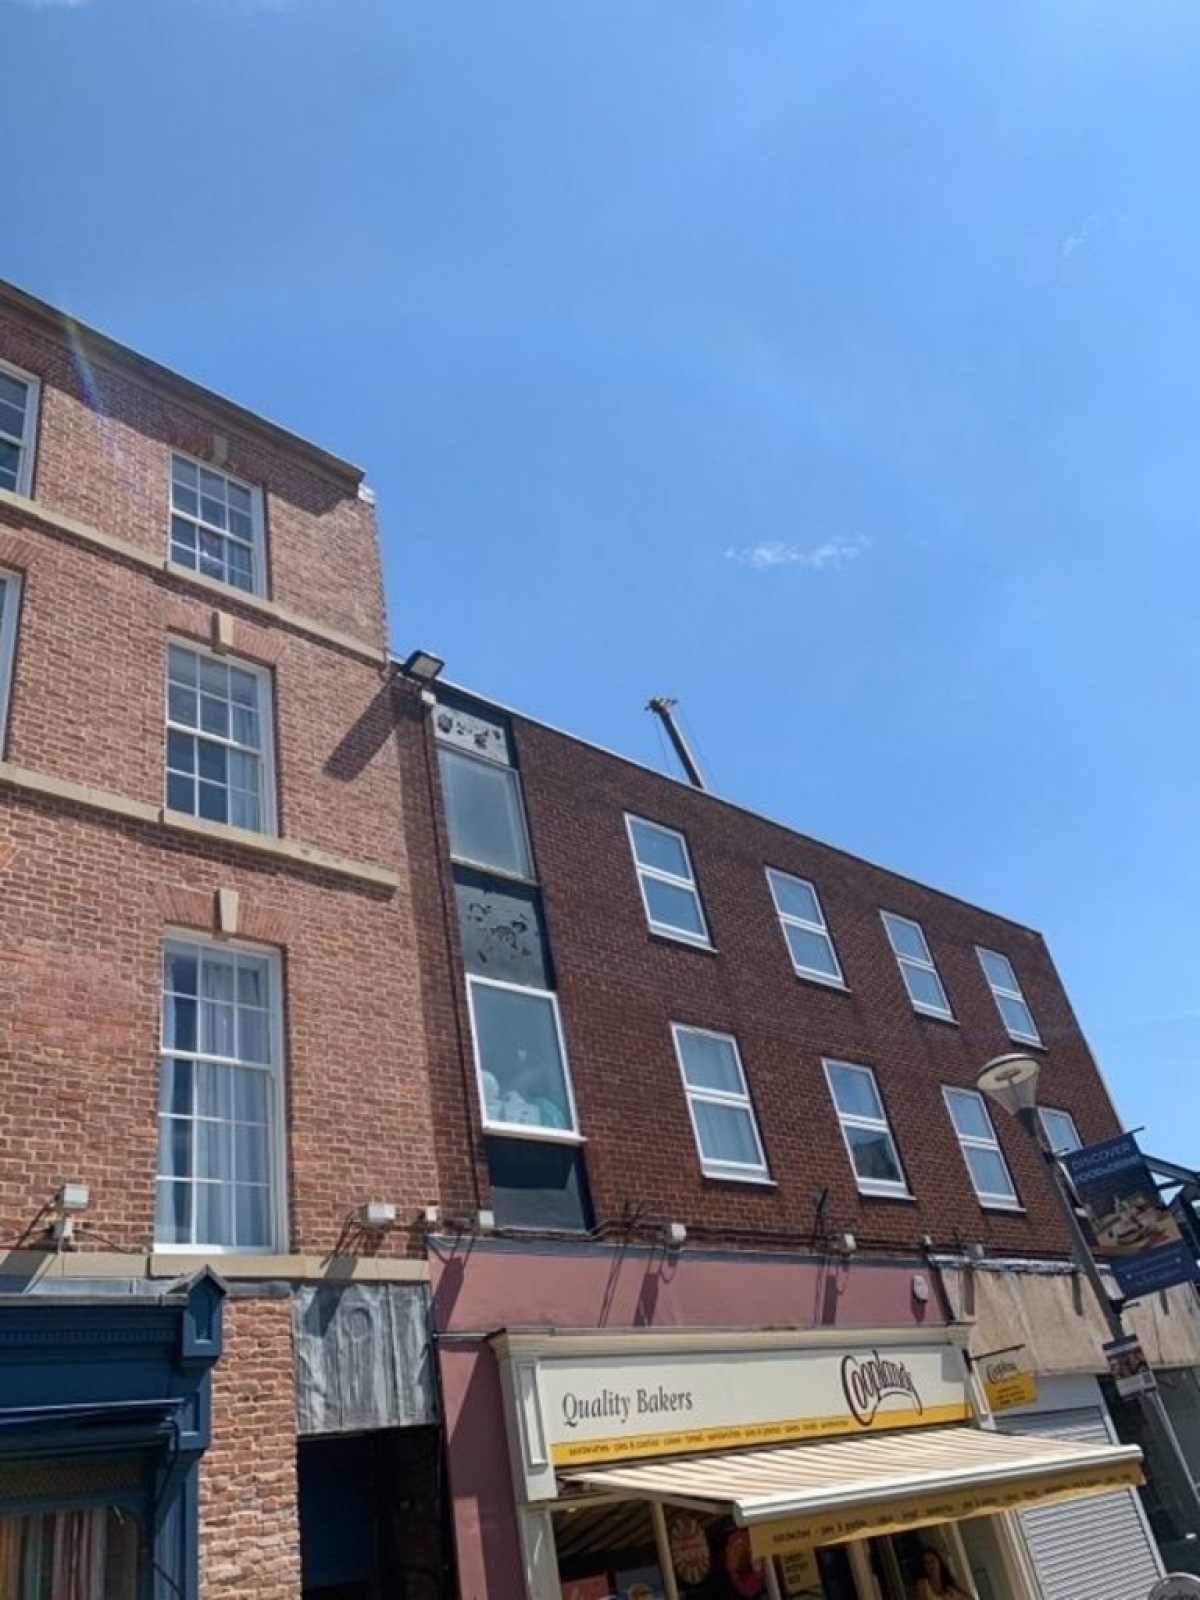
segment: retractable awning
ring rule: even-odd
[[[567,1484],[732,1515],[737,1523],[750,1528],[754,1555],[783,1554],[799,1549],[1126,1488],[1143,1482],[1137,1446],[1098,1445],[953,1427],[902,1431],[793,1447],[583,1469],[561,1475]]]

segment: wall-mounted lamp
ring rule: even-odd
[[[494,1211],[490,1209],[479,1209],[474,1214],[473,1220],[476,1231],[481,1234],[491,1233],[495,1228],[496,1223]]]
[[[850,1256],[856,1253],[858,1247],[856,1237],[852,1232],[846,1231],[839,1235],[836,1242],[837,1249],[843,1254]]]
[[[685,1223],[673,1221],[663,1224],[662,1236],[665,1243],[671,1248],[678,1248],[684,1244],[687,1238],[687,1228]]]
[[[65,1213],[77,1213],[86,1210],[90,1202],[90,1190],[86,1184],[75,1182],[65,1182],[60,1186],[55,1199],[55,1209]]]
[[[421,649],[414,649],[401,664],[401,670],[404,675],[426,686],[430,685],[440,676],[445,666],[445,661],[431,652]]]
[[[394,1225],[396,1218],[396,1208],[393,1203],[381,1201],[367,1201],[357,1207],[356,1218],[360,1227],[367,1231],[376,1232],[384,1231]]]
[[[435,1204],[430,1204],[420,1208],[418,1219],[421,1224],[428,1228],[436,1227],[441,1222],[441,1207]]]
[[[980,1241],[970,1241],[965,1248],[965,1253],[968,1260],[974,1263],[978,1263],[984,1260],[986,1256],[986,1245]]]

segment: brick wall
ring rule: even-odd
[[[219,451],[227,471],[264,491],[271,595],[327,625],[382,645],[385,631],[381,577],[371,509],[357,497],[357,475],[327,469],[314,453],[255,427],[253,419],[162,373],[148,374],[148,364],[80,329],[67,333],[0,297],[0,358],[39,377],[43,383],[33,495],[47,505],[131,543],[157,559],[166,557],[171,451],[175,449],[209,462]]]
[[[351,1245],[388,1254],[419,1252],[415,1210],[436,1197],[421,1008],[403,841],[403,798],[392,740],[374,522],[351,477],[229,415],[106,351],[90,360],[38,319],[16,319],[0,294],[0,357],[37,373],[43,384],[33,504],[0,498],[0,564],[21,572],[23,587],[5,759],[40,778],[94,786],[144,808],[131,818],[0,781],[0,1015],[0,1225],[15,1239],[64,1176],[90,1183],[94,1194],[78,1235],[85,1248],[147,1248],[152,1234],[162,937],[169,928],[214,933],[214,892],[225,887],[239,893],[238,937],[279,951],[284,981],[286,1135],[291,1248],[317,1253],[333,1248],[350,1208],[367,1198],[393,1201],[406,1225],[380,1241],[350,1240]],[[151,811],[163,804],[166,640],[208,641],[216,609],[231,622],[231,651],[273,671],[279,832],[284,839],[393,873],[399,889],[216,838],[201,839],[163,825]],[[166,558],[169,448],[188,427],[194,451],[226,438],[230,468],[265,486],[273,594],[302,618],[357,634],[376,661],[240,599],[111,551],[56,525],[56,514],[86,519],[95,532]]]
[[[513,724],[530,830],[556,968],[562,1014],[597,1221],[613,1221],[633,1206],[649,1221],[683,1220],[696,1240],[803,1246],[848,1228],[864,1247],[916,1246],[927,1233],[941,1246],[980,1239],[995,1253],[1052,1253],[1066,1249],[1039,1164],[1016,1125],[997,1111],[993,1120],[1026,1212],[985,1210],[974,1195],[941,1095],[942,1084],[970,1087],[986,1059],[1015,1049],[1000,1020],[973,947],[979,943],[1009,956],[1046,1045],[1040,1096],[1044,1103],[1072,1111],[1085,1142],[1118,1131],[1113,1112],[1042,939],[1030,930],[899,877],[519,717]],[[768,1189],[702,1176],[670,1031],[675,1021],[736,1035],[775,1186]],[[623,818],[626,810],[685,833],[716,950],[701,951],[648,933]],[[916,1201],[861,1197],[856,1188],[820,1062],[825,1056],[873,1067]],[[842,992],[795,976],[765,879],[766,864],[813,881],[849,987]],[[880,920],[881,907],[921,922],[956,1016],[953,1024],[915,1014]],[[464,1140],[456,1168],[462,1178],[478,1169],[478,1110],[447,1067],[445,1093]],[[823,1235],[813,1201],[826,1190]]]
[[[288,1299],[234,1299],[225,1307],[225,1352],[213,1371],[213,1442],[203,1458],[200,1475],[200,1589],[202,1600],[292,1600],[300,1591],[300,1566],[290,1308]]]

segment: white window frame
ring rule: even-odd
[[[989,1108],[982,1094],[964,1086],[942,1085],[943,1099],[952,1129],[958,1142],[970,1183],[981,1206],[986,1209],[1024,1211],[1006,1155],[996,1135]],[[969,1147],[993,1151],[1000,1159],[1011,1188],[1011,1196],[981,1192],[977,1186],[966,1152]],[[974,1099],[982,1110],[986,1124],[991,1131],[991,1137],[963,1134],[955,1121],[951,1107],[954,1094]]]
[[[773,1186],[754,1106],[750,1096],[737,1040],[732,1034],[681,1023],[671,1022],[673,1045],[684,1091],[700,1166],[704,1176],[730,1181]],[[749,1117],[759,1157],[758,1163],[750,1164],[707,1157],[704,1153],[696,1111],[696,1103],[706,1103],[745,1111]],[[741,1088],[740,1093],[707,1088],[697,1088],[689,1084],[681,1040],[685,1034],[717,1039],[731,1046]]]
[[[818,892],[812,881],[767,865],[765,870],[769,888],[788,956],[796,975],[832,987],[847,988],[833,939],[828,927]],[[787,938],[786,929],[790,926],[820,936],[826,944],[835,969],[834,974],[808,967],[797,961]],[[803,885],[812,895],[819,920],[814,922],[783,910],[776,892],[776,879]]]
[[[713,949],[705,908],[700,893],[686,837],[681,831],[632,813],[625,813],[627,836],[648,927],[654,934],[698,948]],[[697,933],[658,921],[653,917],[645,887],[646,878],[665,883],[678,889],[690,891],[696,903],[703,932]],[[638,858],[634,823],[677,839],[682,847],[689,874],[686,878],[663,869],[643,864]]]
[[[501,879],[523,884],[536,884],[532,847],[524,806],[523,787],[518,769],[511,765],[442,741],[437,748],[438,779],[441,789],[443,814],[449,853],[453,862]],[[526,873],[514,872],[511,868],[461,853],[454,848],[448,799],[448,786],[442,761],[443,756],[449,761],[456,759],[473,763],[499,773],[506,778],[513,801],[527,868]]]
[[[226,1059],[206,1057],[202,1051],[188,1052],[167,1047],[162,1035],[165,1019],[163,959],[171,946],[247,954],[266,961],[271,992],[270,1020],[271,1062],[267,1068],[255,1062],[241,1068],[267,1073],[270,1102],[270,1240],[265,1246],[192,1244],[157,1239],[157,1190],[160,1177],[157,1146],[155,1157],[155,1251],[162,1254],[193,1255],[273,1255],[289,1250],[289,1211],[287,1145],[287,1107],[285,1103],[285,1028],[282,960],[278,949],[235,939],[216,939],[191,929],[167,928],[160,946],[158,1088],[161,1094],[163,1057],[193,1056],[198,1059]],[[156,1117],[156,1139],[161,1136]]]
[[[6,590],[0,626],[0,759],[4,759],[6,752],[8,717],[11,696],[19,615],[23,591],[23,581],[21,575],[8,569],[0,568],[0,579]]]
[[[265,508],[262,489],[213,464],[192,456],[183,451],[172,449],[170,455],[169,500],[167,538],[169,563],[176,570],[188,576],[219,584],[234,594],[249,594],[262,598],[267,597],[267,578]],[[178,560],[174,553],[174,538],[171,520],[176,515],[225,539],[233,537],[229,533],[204,522],[200,516],[176,510],[174,499],[174,463],[177,458],[200,471],[207,471],[247,492],[250,497],[252,535],[250,543],[252,585],[249,589],[201,571],[198,564],[194,567]],[[234,537],[234,543],[245,543],[241,539]]]
[[[921,924],[911,917],[881,909],[880,914],[888,942],[901,974],[910,1001],[916,1013],[952,1022],[956,1020],[942,979]],[[908,980],[908,967],[931,973],[944,1000],[944,1006],[938,1007],[916,998]],[[903,923],[917,932],[925,953],[924,960],[899,950],[893,938],[891,925],[893,921]]]
[[[1079,1133],[1073,1114],[1065,1109],[1039,1105],[1037,1109],[1040,1123],[1051,1151],[1057,1156],[1083,1147],[1083,1141]],[[1069,1125],[1075,1142],[1067,1145],[1057,1144],[1052,1133],[1048,1118],[1063,1118]]]
[[[276,796],[277,773],[275,757],[273,675],[270,669],[229,652],[221,653],[206,648],[197,641],[170,635],[167,639],[167,652],[163,664],[164,705],[163,764],[163,809],[172,817],[182,816],[212,828],[228,828],[254,837],[278,835]],[[171,721],[169,696],[170,684],[169,651],[172,646],[198,657],[205,657],[237,668],[255,677],[259,685],[258,713],[263,742],[259,754],[262,783],[261,803],[262,825],[260,829],[247,829],[238,824],[201,817],[198,812],[179,812],[167,804],[168,775],[167,736],[172,730],[236,748],[231,741]]]
[[[553,991],[467,973],[466,978],[468,1005],[479,1112],[484,1132],[508,1137],[576,1145],[585,1142],[579,1131],[579,1121],[557,994]],[[489,1118],[483,1083],[483,1063],[475,1007],[474,994],[479,986],[517,994],[529,999],[549,1002],[559,1050],[568,1107],[571,1119],[570,1127],[562,1129],[495,1121]]]
[[[1043,1043],[1030,1007],[1024,995],[1011,960],[1003,953],[987,947],[976,946],[976,952],[985,979],[991,992],[1003,1025],[1009,1037],[1017,1042],[1042,1047]],[[1021,1005],[1030,1021],[1030,1033],[1014,1029],[1008,1023],[999,1002],[1001,998],[1015,1001]],[[1012,987],[996,984],[989,973],[984,960],[985,956],[1002,961],[1012,978]]]
[[[6,361],[0,361],[0,370],[28,387],[28,400],[25,412],[23,438],[18,442],[19,458],[16,488],[12,492],[27,498],[31,496],[38,420],[40,411],[41,381],[37,376]]]
[[[891,1128],[876,1075],[872,1068],[837,1058],[821,1058],[828,1091],[839,1125],[851,1170],[859,1193],[865,1196],[907,1199],[913,1199],[905,1168],[894,1132]],[[902,1179],[893,1181],[860,1177],[855,1161],[853,1148],[847,1130],[852,1127],[886,1135]],[[832,1072],[833,1067],[863,1074],[869,1079],[882,1112],[879,1117],[843,1112],[838,1104]]]

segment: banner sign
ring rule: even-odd
[[[1127,1336],[1103,1344],[1102,1349],[1119,1394],[1127,1396],[1156,1389],[1157,1384],[1138,1339],[1134,1336]]]
[[[1124,1135],[1065,1154],[1062,1160],[1082,1205],[1089,1214],[1098,1254],[1109,1262],[1123,1295],[1136,1296],[1197,1279],[1197,1261],[1191,1245],[1182,1236],[1177,1222],[1163,1201],[1134,1136]]]

